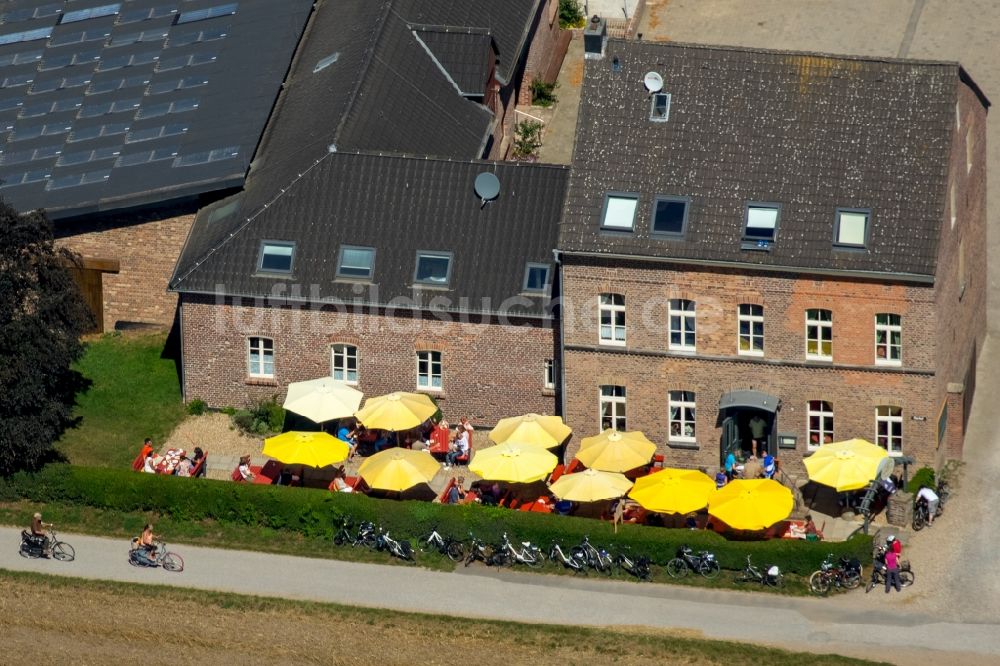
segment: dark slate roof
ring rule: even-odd
[[[215,293],[216,285],[224,285],[223,293],[234,296],[263,296],[300,291],[302,300],[334,299],[378,305],[397,299],[412,299],[413,307],[426,308],[432,299],[448,299],[442,309],[472,312],[499,311],[506,300],[509,314],[546,315],[545,298],[520,296],[528,262],[551,263],[568,176],[567,167],[507,162],[464,161],[356,153],[333,153],[325,156],[263,209],[247,209],[244,194],[214,204],[201,212],[176,268],[170,289],[191,293]],[[356,283],[336,280],[338,250],[344,244],[376,248],[372,289],[357,289]],[[451,284],[448,289],[412,287],[417,250],[453,252]],[[263,240],[295,241],[294,272],[290,280],[255,274]],[[476,176],[487,171],[497,175],[502,189],[498,199],[483,205],[473,189]]]
[[[466,96],[484,96],[489,73],[495,54],[492,38],[487,30],[472,28],[458,29],[436,26],[415,27],[415,35],[459,92]]]
[[[330,150],[408,153],[470,159],[482,156],[494,120],[490,111],[480,104],[462,97],[447,75],[420,41],[398,6],[404,0],[347,0],[319,4],[308,28],[250,174],[247,195],[259,203],[267,199]],[[439,0],[422,0],[425,5],[436,5]]]
[[[609,40],[605,59],[587,61],[567,205],[560,231],[560,247],[568,251],[606,253],[833,270],[934,275],[939,229],[943,223],[947,176],[958,86],[968,81],[956,63],[924,62],[676,44]],[[746,202],[773,202],[781,205],[777,237],[770,252],[740,250]],[[650,238],[651,211],[655,194],[690,197],[688,229],[684,240],[658,240]],[[871,208],[872,224],[867,250],[832,250],[836,208]],[[605,193],[611,191],[640,193],[634,233],[611,235],[599,231]],[[658,71],[671,98],[668,122],[650,122],[651,99],[643,84],[645,73]]]
[[[0,196],[19,209],[45,208],[51,217],[60,218],[192,195],[241,185],[311,9],[312,0],[119,0],[13,0],[0,4],[0,102]]]

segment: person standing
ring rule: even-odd
[[[901,584],[899,574],[899,554],[892,549],[888,549],[885,555],[886,575],[885,592],[888,594],[893,586],[897,592],[901,592]]]
[[[730,450],[725,459],[724,466],[724,471],[728,481],[732,481],[734,477],[734,470],[736,462],[734,452]]]
[[[776,462],[774,457],[770,453],[766,453],[763,459],[763,476],[767,479],[773,479],[776,471]]]
[[[760,463],[755,455],[751,454],[744,467],[743,479],[758,479],[761,475],[762,469]]]
[[[765,447],[765,436],[767,425],[766,421],[758,414],[755,414],[750,420],[748,424],[751,434],[753,451],[751,452],[759,456],[763,456]]]
[[[938,495],[933,490],[927,486],[922,486],[918,493],[916,498],[918,502],[922,500],[926,502],[927,508],[927,527],[932,526],[940,499]]]

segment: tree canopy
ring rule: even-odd
[[[22,215],[0,200],[0,475],[7,475],[15,471],[36,469],[55,456],[54,444],[73,421],[72,411],[76,394],[86,385],[83,377],[70,366],[84,353],[80,336],[93,322],[91,315],[68,268],[79,264],[79,258],[68,250],[55,247],[52,225],[43,213],[35,212]]]

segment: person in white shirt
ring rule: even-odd
[[[448,469],[453,465],[457,464],[457,459],[465,456],[469,449],[469,434],[467,430],[463,428],[459,428],[458,432],[455,438],[452,450],[446,456],[446,463],[445,468]]]
[[[156,470],[154,466],[154,456],[152,452],[147,454],[145,459],[143,468],[143,472],[146,473],[157,474]]]
[[[919,491],[917,495],[917,501],[923,500],[927,502],[928,516],[927,523],[930,527],[933,523],[933,522],[939,502],[939,497],[933,490],[928,487],[924,486]]]

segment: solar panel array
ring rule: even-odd
[[[309,10],[310,0],[120,0],[67,0],[56,2],[14,0],[2,5],[0,20],[0,196],[21,210],[45,207],[54,218],[162,199],[165,194],[187,195],[239,184],[246,170]]]

